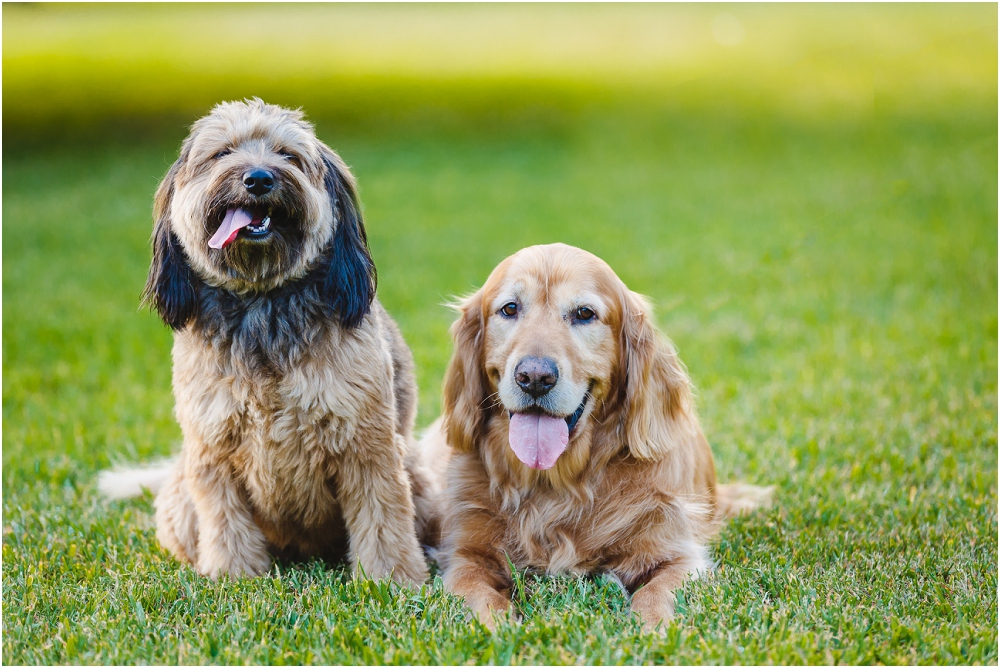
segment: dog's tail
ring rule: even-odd
[[[720,519],[726,519],[750,512],[758,508],[769,506],[773,500],[774,486],[762,487],[741,483],[720,484],[716,488],[716,516]]]
[[[175,458],[152,463],[141,467],[123,468],[102,471],[98,477],[98,489],[107,499],[121,499],[139,496],[143,493],[143,489],[148,489],[155,495],[166,481],[177,462]]]

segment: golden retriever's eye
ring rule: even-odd
[[[230,154],[231,150],[227,148],[220,151],[216,153],[212,158],[217,160],[222,158]]]
[[[589,322],[597,318],[597,315],[591,308],[584,306],[577,308],[574,314],[574,320],[578,322]]]
[[[504,316],[509,318],[517,315],[519,308],[517,302],[509,302],[502,307],[499,311],[500,314]]]

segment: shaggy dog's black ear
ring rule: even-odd
[[[183,150],[181,156],[172,166],[158,188],[154,200],[154,229],[152,237],[153,255],[143,295],[143,303],[156,310],[164,322],[174,330],[181,329],[198,314],[198,280],[189,266],[183,250],[171,227],[170,206],[174,191],[174,179],[186,158],[187,150]]]
[[[354,179],[341,159],[333,152],[325,153],[323,159],[326,170],[325,186],[334,209],[335,229],[327,259],[326,275],[321,286],[322,296],[335,312],[342,326],[349,328],[358,327],[369,312],[376,293],[377,274],[368,246]]]

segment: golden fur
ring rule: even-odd
[[[146,296],[174,331],[173,384],[177,417],[184,436],[180,456],[156,483],[157,536],[164,547],[208,577],[258,575],[268,570],[273,556],[348,558],[371,578],[391,576],[400,582],[421,583],[429,575],[417,536],[433,544],[437,531],[437,510],[431,481],[418,461],[411,434],[417,406],[412,357],[395,324],[374,296],[375,278],[352,177],[341,159],[319,140],[301,113],[254,100],[221,104],[196,123],[156,195],[153,263]],[[243,236],[219,250],[207,245],[229,207],[269,208],[273,228],[263,241]],[[248,195],[244,175],[259,167],[274,174],[275,189],[263,195]],[[114,496],[130,492],[127,474],[110,474],[101,483]]]
[[[441,558],[445,588],[463,598],[484,624],[493,629],[496,616],[511,614],[509,558],[516,567],[554,573],[612,572],[632,593],[632,609],[649,629],[672,616],[675,590],[688,576],[711,567],[706,544],[720,526],[719,518],[758,505],[769,491],[747,486],[716,486],[713,456],[695,415],[688,376],[674,349],[656,332],[647,301],[626,287],[605,262],[587,252],[561,244],[529,247],[502,261],[482,288],[459,305],[460,316],[452,328],[456,351],[444,379],[444,414],[424,438],[427,449],[451,448],[451,455],[436,458],[447,463],[447,498]],[[509,411],[540,410],[563,419],[583,402],[584,408],[564,452],[549,470],[530,468],[518,459],[508,441]],[[512,379],[518,360],[531,356],[546,357],[558,365],[558,381],[549,393],[534,402]],[[499,310],[512,303],[517,305],[517,317],[505,317]],[[586,322],[575,318],[583,306],[597,315]]]

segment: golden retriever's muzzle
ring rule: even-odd
[[[520,389],[522,402],[516,407],[508,406],[509,426],[508,430],[510,446],[520,461],[532,468],[544,470],[552,467],[565,450],[576,427],[584,412],[593,387],[592,383],[575,411],[569,415],[561,415],[548,400],[549,393],[557,386],[559,378],[558,366],[554,359],[530,356],[520,359],[514,370],[514,381]]]
[[[305,221],[299,219],[305,209],[304,195],[294,179],[284,178],[280,170],[253,165],[229,171],[212,189],[213,193],[205,217],[210,258],[229,275],[251,281],[266,281],[281,275],[289,270],[297,261],[302,249]]]

